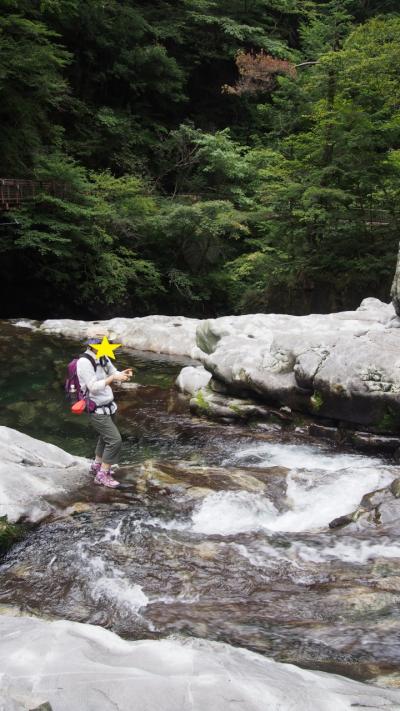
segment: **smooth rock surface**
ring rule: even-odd
[[[88,462],[83,458],[73,456],[56,446],[36,439],[8,427],[0,426],[0,516],[7,516],[10,522],[16,522],[22,518],[32,522],[39,521],[54,510],[54,506],[48,501],[49,497],[71,492],[88,481]]]
[[[385,304],[376,299],[369,298],[364,300],[357,311],[320,315],[298,316],[265,314],[204,320],[197,328],[197,344],[206,354],[202,358],[205,367],[238,394],[256,393],[272,404],[286,405],[316,415],[374,427],[382,431],[394,431],[400,422],[400,333],[396,316],[392,304]]]
[[[188,366],[183,368],[176,380],[176,386],[182,393],[193,395],[200,390],[207,386],[212,376],[203,366],[194,367],[192,366]]]
[[[217,711],[348,711],[356,707],[400,710],[400,691],[370,686],[334,675],[303,670],[294,666],[274,662],[260,655],[224,644],[194,639],[127,641],[99,627],[64,621],[50,622],[35,618],[0,615],[0,711],[22,710],[27,711],[47,703],[53,711],[116,711],[203,711],[207,708]]]
[[[57,333],[72,338],[83,339],[93,326],[98,326],[108,331],[110,339],[121,343],[125,346],[139,350],[198,358],[199,354],[196,344],[196,329],[200,322],[199,320],[179,316],[173,317],[157,315],[139,318],[114,318],[109,320],[95,321],[81,321],[69,319],[52,319],[44,321],[41,325],[39,330],[46,333]]]

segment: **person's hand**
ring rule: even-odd
[[[132,378],[133,373],[133,369],[131,368],[129,368],[122,371],[123,373],[128,375],[129,379]]]
[[[122,371],[124,372],[114,373],[112,376],[113,381],[120,382],[125,382],[129,380],[130,378],[126,371]]]

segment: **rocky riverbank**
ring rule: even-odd
[[[370,298],[364,300],[358,310],[322,315],[295,316],[271,314],[226,317],[203,320],[159,316],[131,319],[118,318],[97,322],[108,328],[111,337],[128,347],[162,353],[190,356],[203,364],[203,368],[183,372],[178,381],[179,389],[196,397],[192,407],[199,412],[224,417],[231,417],[233,412],[246,412],[249,417],[258,417],[264,405],[300,412],[339,428],[351,427],[381,434],[396,433],[400,426],[400,321],[392,305]],[[16,324],[80,339],[95,322],[64,320],[49,320],[41,324],[19,320]],[[226,411],[224,397],[234,397],[238,402],[228,403]],[[243,398],[256,401],[241,404]]]

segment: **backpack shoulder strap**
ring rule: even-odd
[[[106,356],[102,356],[100,359],[100,364],[103,368],[108,375],[109,373],[111,363],[109,358]]]
[[[85,353],[80,356],[81,358],[85,358],[90,361],[93,367],[95,372],[96,372],[97,368],[97,364],[94,358],[88,354],[86,353]]]

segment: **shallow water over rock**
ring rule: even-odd
[[[121,392],[119,399],[121,424],[126,438],[123,466],[120,471],[121,490],[109,491],[88,486],[55,502],[59,512],[14,547],[0,567],[0,604],[17,606],[29,612],[102,625],[129,639],[157,638],[176,633],[223,641],[306,667],[340,673],[362,680],[395,673],[400,664],[400,597],[400,512],[387,522],[361,521],[346,529],[329,530],[329,522],[337,516],[354,510],[365,493],[392,483],[399,470],[389,462],[314,442],[290,427],[263,429],[226,426],[190,417],[187,400],[176,393],[171,384],[182,363],[126,352],[120,360],[137,368],[142,387]],[[77,348],[66,341],[13,330],[17,344],[3,337],[3,353],[10,357],[15,386],[8,399],[22,408],[26,391],[37,393],[31,402],[44,404],[44,422],[26,421],[25,431],[51,440],[77,454],[90,454],[85,418],[71,422],[63,403],[50,363],[56,358],[65,363]],[[32,362],[26,374],[21,359],[40,357],[32,344],[40,337],[43,372]],[[2,409],[2,423],[24,428],[24,420],[14,420],[16,410],[7,406]],[[15,389],[22,371],[26,379],[18,397]],[[31,391],[40,375],[45,386]],[[70,444],[74,426],[79,432]]]

